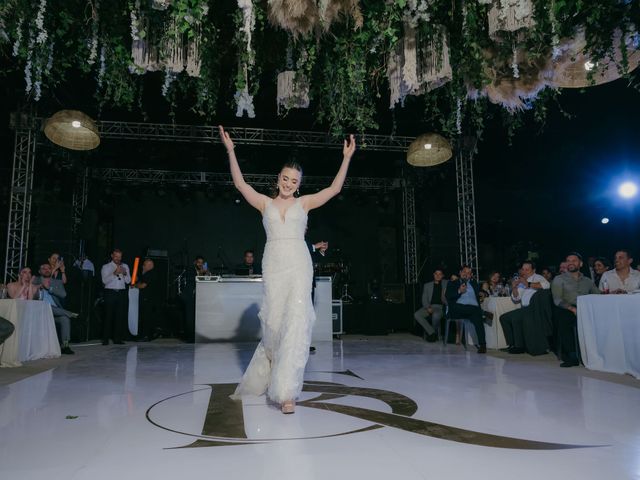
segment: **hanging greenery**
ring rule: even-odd
[[[629,74],[640,62],[640,2],[609,0],[322,0],[70,0],[6,0],[0,4],[0,55],[9,67],[0,73],[21,79],[26,101],[40,102],[56,88],[79,74],[95,93],[96,103],[102,108],[114,107],[135,108],[142,104],[142,96],[163,94],[174,113],[184,108],[211,120],[218,110],[232,103],[238,115],[260,116],[253,102],[263,91],[264,82],[274,82],[286,63],[286,85],[304,84],[304,94],[289,105],[309,106],[319,123],[338,136],[348,129],[360,132],[377,128],[380,114],[390,105],[399,110],[407,94],[421,99],[425,106],[425,120],[452,137],[481,131],[491,103],[505,109],[506,130],[512,133],[521,123],[521,112],[530,110],[534,119],[543,124],[549,104],[558,102],[559,88],[602,83]],[[412,56],[404,63],[392,64],[408,48]],[[582,67],[588,68],[583,83],[572,80]],[[144,82],[144,75],[162,75],[163,82]],[[291,39],[288,49],[279,48],[288,34]]]

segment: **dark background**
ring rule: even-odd
[[[510,273],[518,261],[534,254],[541,264],[557,265],[568,250],[611,257],[616,248],[625,247],[640,256],[636,202],[621,202],[615,192],[618,179],[639,177],[640,140],[638,133],[639,93],[622,79],[603,86],[562,92],[558,100],[569,119],[552,103],[545,128],[527,119],[510,142],[497,108],[486,118],[486,128],[475,161],[475,186],[481,275],[494,268]],[[222,251],[227,262],[239,262],[244,248],[262,249],[263,236],[259,216],[243,203],[237,207],[233,190],[126,185],[90,184],[88,215],[83,227],[91,255],[99,266],[113,244],[124,248],[126,260],[145,253],[147,247],[169,250],[173,263],[182,265],[196,254],[204,254],[214,264]],[[32,223],[31,262],[40,262],[53,248],[72,254],[78,250],[71,243],[71,193],[76,172],[86,166],[108,166],[226,172],[225,153],[220,145],[186,144],[175,145],[163,142],[104,141],[96,151],[86,153],[68,152],[42,139],[36,162],[36,185]],[[400,199],[395,192],[346,192],[310,218],[309,240],[328,240],[351,264],[361,293],[373,279],[388,283],[402,283],[403,267]],[[430,169],[416,169],[407,165],[403,154],[358,150],[349,175],[372,177],[407,177],[415,182],[418,232],[418,265],[423,267],[420,278],[429,278],[431,268],[444,263],[450,273],[457,268],[458,249],[454,162]],[[171,122],[166,101],[159,95],[146,95],[144,111],[105,110],[99,113],[91,95],[92,87],[70,81],[38,104],[35,114],[45,117],[62,108],[78,108],[99,119]],[[300,160],[307,175],[333,175],[339,166],[340,152],[291,148],[239,146],[238,153],[244,173],[276,173],[286,160]],[[0,92],[0,230],[6,232],[13,139],[8,114],[21,106],[22,79],[17,75],[2,78]],[[234,126],[323,130],[308,111],[292,112],[282,119],[275,114],[275,87],[267,81],[257,102],[257,119],[236,119],[229,105],[221,105],[214,122]],[[417,135],[438,129],[426,120],[421,100],[409,98],[405,108],[391,112],[381,102],[379,134]],[[176,111],[176,123],[204,123],[187,112]],[[159,91],[160,76],[148,75],[146,91]],[[0,254],[4,257],[6,236],[2,233]],[[603,214],[612,219],[609,225],[599,223]]]

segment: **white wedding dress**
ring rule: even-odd
[[[307,215],[302,206],[300,199],[296,199],[282,218],[279,210],[270,199],[263,213],[263,223],[267,238],[262,264],[264,293],[262,305],[259,314],[263,336],[241,381],[232,397],[237,398],[244,394],[259,395],[266,393],[271,400],[278,403],[297,399],[302,389],[304,371],[308,359],[312,328],[315,318],[311,295],[313,275],[313,267],[308,247],[304,239],[307,221]]]

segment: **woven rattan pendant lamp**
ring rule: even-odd
[[[410,144],[407,155],[407,162],[413,166],[422,167],[429,167],[438,165],[447,161],[452,157],[452,150],[448,141],[441,136],[435,133],[428,133],[419,136]]]
[[[63,147],[73,150],[91,150],[96,148],[100,143],[100,139],[97,127],[92,119],[87,115],[82,112],[74,110],[61,110],[45,121],[44,130],[46,137],[54,143]]]

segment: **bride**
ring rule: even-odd
[[[235,186],[249,204],[261,212],[267,239],[262,264],[264,289],[262,305],[259,314],[263,336],[244,375],[233,397],[238,398],[244,394],[261,395],[266,392],[269,398],[280,405],[283,413],[294,413],[295,401],[302,389],[304,370],[308,359],[312,328],[315,317],[311,296],[313,269],[308,247],[304,239],[308,212],[323,205],[340,192],[345,180],[350,162],[356,148],[354,136],[344,141],[342,165],[330,186],[314,194],[299,196],[299,189],[302,179],[302,168],[296,163],[287,163],[277,176],[277,193],[274,198],[256,192],[243,178],[234,150],[234,144],[227,132],[220,125],[219,134],[228,154],[232,178]]]

